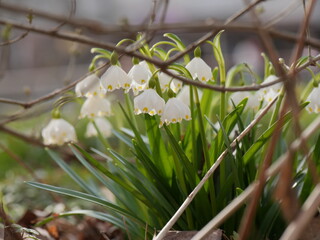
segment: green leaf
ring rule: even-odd
[[[102,221],[111,223],[125,230],[125,227],[122,219],[119,219],[119,218],[109,214],[101,212],[89,210],[77,210],[73,211],[70,211],[57,214],[54,215],[46,218],[37,223],[36,226],[41,226],[46,224],[57,218],[65,217],[70,216],[80,215],[84,215],[92,217],[98,219]],[[135,228],[131,228],[132,231],[136,230]]]
[[[165,37],[169,38],[171,40],[176,44],[180,51],[181,50],[183,51],[185,48],[185,46],[180,38],[176,35],[172,33],[165,33],[164,36]]]
[[[131,128],[134,133],[136,140],[139,144],[141,146],[141,150],[149,157],[150,155],[150,151],[148,147],[144,141],[140,133],[133,123],[129,116],[121,104],[120,103],[120,107]]]
[[[245,64],[241,63],[242,64],[238,64],[234,66],[227,72],[226,81],[226,87],[228,87],[232,86],[232,83],[236,76],[238,74],[245,71],[246,69],[246,68]]]
[[[77,150],[81,152],[81,154],[85,156],[85,157],[89,162],[91,164],[95,167],[102,173],[109,178],[118,184],[123,188],[132,193],[135,197],[143,202],[147,202],[146,201],[145,197],[134,188],[124,179],[110,172],[105,166],[95,159],[88,153],[78,146],[77,145],[73,145],[77,148]]]
[[[267,129],[256,141],[243,156],[243,160],[244,164],[248,164],[248,162],[252,159],[256,152],[258,152],[265,143],[269,140],[273,133],[279,121],[280,120],[278,120]],[[280,128],[281,128],[292,119],[291,113],[288,113],[283,116],[283,117]]]
[[[173,135],[169,129],[166,125],[164,125],[164,129],[165,129],[170,141],[171,145],[176,153],[180,162],[186,173],[191,184],[192,185],[196,184],[195,183],[196,167],[193,167],[190,161],[183,150],[178,143]]]
[[[91,51],[92,54],[97,53],[98,53],[105,56],[106,58],[110,59],[111,57],[111,52],[105,49],[99,48],[92,48]]]
[[[130,148],[133,148],[132,139],[128,137],[120,132],[115,130],[112,130],[112,133],[120,140],[124,143]]]
[[[143,226],[145,225],[144,221],[143,221],[135,216],[134,214],[130,212],[99,197],[92,195],[69,189],[54,186],[40,183],[32,182],[27,182],[27,184],[31,185],[31,186],[49,191],[69,196],[88,201],[105,207],[112,211],[116,212],[128,217]]]
[[[82,189],[91,194],[98,196],[98,195],[95,190],[91,188],[89,184],[88,184],[78,175],[60,158],[58,154],[49,149],[46,149],[49,154],[54,161],[73,179]]]
[[[186,77],[190,79],[193,79],[191,74],[183,65],[179,64],[175,63],[177,64],[173,64],[168,67],[168,68],[176,71],[181,74],[181,75]]]
[[[70,147],[72,151],[81,163],[108,189],[114,194],[117,199],[118,200],[126,207],[133,212],[136,212],[136,205],[132,204],[132,201],[128,201],[128,200],[129,199],[124,196],[123,191],[127,191],[125,189],[121,188],[121,186],[116,183],[109,181],[108,181],[91,165],[86,161],[83,157],[74,147],[70,146]],[[121,189],[122,191],[119,190]]]

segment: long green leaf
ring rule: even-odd
[[[145,197],[136,190],[136,189],[129,185],[129,184],[126,180],[119,177],[120,176],[115,175],[108,170],[105,166],[95,159],[88,153],[78,146],[77,145],[73,145],[82,153],[80,154],[84,155],[87,160],[102,173],[106,176],[111,179],[115,182],[117,183],[125,189],[130,192],[137,198],[143,202],[147,202],[146,201]]]
[[[82,189],[91,194],[98,196],[97,192],[93,189],[89,187],[91,186],[88,184],[78,175],[69,167],[69,165],[64,162],[60,157],[60,156],[51,150],[49,149],[47,149],[47,151],[53,160],[69,175]]]
[[[196,180],[196,167],[193,167],[190,161],[183,150],[180,146],[171,132],[167,126],[164,126],[164,130],[165,129],[173,148],[177,155],[182,165],[185,170],[191,185],[194,185]]]
[[[69,189],[54,186],[35,182],[28,182],[26,183],[34,187],[35,187],[49,191],[73,197],[95,203],[105,207],[112,211],[118,212],[119,213],[132,219],[138,223],[143,226],[145,225],[145,222],[138,218],[132,213],[126,210],[99,197],[92,195]]]
[[[252,159],[256,152],[258,152],[265,143],[269,140],[273,133],[275,128],[278,123],[278,121],[277,121],[260,136],[256,141],[248,150],[245,154],[244,153],[243,160],[244,164],[246,164]],[[287,122],[291,120],[291,114],[287,113],[283,118],[281,127],[285,125]]]

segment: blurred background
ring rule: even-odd
[[[0,98],[6,98],[24,101],[29,101],[47,94],[76,80],[89,71],[88,67],[93,56],[90,52],[91,46],[64,40],[33,32],[29,32],[27,36],[13,44],[0,46]],[[88,24],[97,30],[91,31],[83,27],[67,24],[63,25],[59,30],[75,34],[81,34],[100,41],[115,43],[125,37],[130,37],[134,38],[134,34],[120,31],[109,33],[99,32],[99,27],[103,26],[110,29],[120,28],[130,29],[148,22],[155,1],[147,0],[78,0],[74,1],[60,0],[2,0],[0,4],[1,42],[8,41],[6,34],[10,25],[5,25],[6,21],[21,24],[28,26],[27,13],[31,11],[41,13],[33,17],[32,26],[41,29],[54,31],[64,18],[72,14],[71,19]],[[6,197],[4,202],[14,204],[11,209],[22,212],[19,208],[34,204],[47,204],[41,199],[48,196],[41,191],[24,187],[21,183],[27,179],[23,174],[28,174],[26,170],[18,164],[19,160],[33,166],[37,175],[54,185],[58,181],[69,182],[61,177],[63,173],[51,172],[53,164],[44,153],[42,147],[30,149],[30,145],[12,136],[0,132],[0,144],[4,144],[5,148],[0,148],[0,192]],[[182,28],[174,32],[187,44],[192,42],[204,35],[209,30],[201,25],[216,20],[222,22],[246,6],[244,0],[228,0],[224,1],[216,0],[170,0],[164,23],[189,24],[199,24],[199,28],[188,31]],[[257,35],[249,32],[229,30],[222,35],[222,47],[228,67],[240,63],[248,63],[256,73],[261,73],[263,69],[263,60],[261,54],[264,50]],[[285,32],[298,33],[304,14],[304,8],[301,0],[268,0],[259,5],[256,10],[265,26],[272,24],[272,28]],[[40,130],[47,122],[50,117],[49,113],[52,108],[52,102],[48,102],[24,112],[21,107],[0,103],[0,124],[21,111],[25,116],[22,121],[11,122],[10,126],[20,130],[23,134],[39,137]],[[320,4],[318,0],[311,19],[310,30],[310,37],[320,39]],[[295,43],[275,38],[274,42],[280,55],[288,62]],[[214,68],[214,62],[211,47],[206,43],[202,47],[204,59]],[[249,13],[237,20],[237,23],[250,25],[253,21]],[[14,39],[27,31],[11,28],[9,39]],[[128,71],[131,66],[131,59],[124,59],[123,66]],[[77,113],[79,109],[75,105],[71,105],[65,110]],[[162,38],[164,31],[158,31],[152,43]],[[159,8],[160,14],[156,16],[155,23],[159,22],[159,17],[163,10],[163,3]],[[41,15],[49,16],[58,21],[50,21]],[[319,53],[319,49],[312,49],[313,54]],[[14,167],[18,169],[15,173],[11,171]],[[71,122],[77,122],[76,116]],[[25,202],[26,198],[30,203]]]
[[[1,46],[0,96],[3,97],[24,100],[29,100],[47,93],[58,87],[76,79],[86,72],[91,58],[90,50],[91,46],[78,44],[44,35],[30,32],[27,37],[10,46]],[[94,25],[99,23],[105,26],[126,25],[138,25],[146,22],[152,10],[153,0],[94,0],[90,1],[82,0],[77,0],[73,18]],[[168,5],[165,23],[194,23],[211,19],[223,21],[240,10],[246,5],[244,0],[230,0],[226,1],[212,0],[201,0],[196,2],[191,0],[171,0]],[[262,59],[260,54],[263,50],[257,36],[247,32],[227,31],[223,38],[223,48],[229,67],[235,63],[246,62],[259,72],[261,68]],[[264,24],[269,24],[275,21],[273,28],[297,33],[304,14],[302,0],[270,0],[264,2],[256,8]],[[55,16],[68,17],[72,7],[72,1],[60,0],[9,0],[0,2],[0,18],[28,24],[26,14],[21,12],[10,10],[8,6],[26,10],[31,9],[44,13],[49,13]],[[311,20],[310,32],[312,37],[319,38],[320,32],[320,5],[317,1]],[[116,42],[124,36],[122,33],[102,34],[98,32],[88,32],[82,29],[82,33],[99,40],[111,42]],[[35,14],[32,25],[40,28],[49,29],[55,28],[59,22],[48,21]],[[276,44],[281,56],[288,61],[293,44],[289,42],[277,40]],[[187,43],[192,41],[203,35],[205,31],[187,32],[181,30],[176,33]],[[252,19],[249,13],[240,18],[237,22],[249,24]],[[74,32],[79,31],[78,27],[66,25],[61,30]],[[12,29],[12,37],[16,37],[25,31]],[[210,57],[204,56],[210,64],[214,64]],[[161,36],[163,32],[159,32],[157,36]],[[1,24],[2,32],[5,26]]]

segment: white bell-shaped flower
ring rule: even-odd
[[[183,86],[181,90],[177,95],[176,97],[184,103],[189,106],[190,106],[190,87],[188,85],[184,85],[186,86]],[[203,92],[199,90],[197,90],[198,92],[199,100],[201,100]],[[194,98],[195,100],[195,95]]]
[[[66,120],[59,118],[53,118],[45,128],[43,128],[42,133],[43,140],[45,145],[57,145],[61,146],[65,143],[71,142],[75,142],[78,140],[77,139],[74,127],[68,122]]]
[[[149,68],[146,67],[145,64],[138,63],[140,64],[135,64],[130,70],[128,74],[132,81],[136,82],[138,84],[142,85],[148,83],[149,80],[152,74],[151,73],[149,69]]]
[[[131,89],[134,95],[135,96],[139,94],[140,92],[145,90],[148,89],[148,85],[147,83],[145,84],[139,84],[134,81],[133,81],[131,85]]]
[[[112,115],[111,106],[111,104],[109,100],[105,98],[97,97],[89,97],[91,98],[87,98],[85,102],[83,104],[80,111],[80,115],[79,118],[83,118],[85,117],[92,118],[99,117],[108,116]]]
[[[163,111],[165,105],[165,101],[160,97],[154,89],[147,89],[142,93],[138,96],[134,98],[134,110],[135,114],[147,113],[152,116],[156,114],[160,115],[164,112]]]
[[[210,80],[213,80],[212,72],[210,66],[206,63],[199,57],[194,57],[186,66],[187,70],[188,69],[192,76],[195,81],[197,79],[202,82],[206,82]]]
[[[315,88],[314,88],[309,95],[306,101],[309,102],[309,103],[306,109],[310,113],[320,113],[320,88],[319,86]]]
[[[174,123],[181,122],[183,118],[184,119],[187,120],[191,120],[191,113],[189,107],[184,103],[180,100],[176,98],[170,98],[166,104],[162,115],[160,121],[160,127],[164,124],[169,125],[170,123]]]
[[[106,119],[102,117],[98,117],[94,119],[94,121],[97,127],[103,136],[106,137],[106,138],[111,136],[112,134],[112,126],[110,122]],[[98,133],[93,123],[94,122],[89,122],[87,126],[86,133],[85,132],[86,137],[91,137],[98,136]]]
[[[282,83],[277,83],[273,85],[259,90],[258,93],[260,100],[264,99],[267,94],[269,95],[268,97],[272,96],[272,94],[276,94],[280,93],[281,90],[283,85]],[[270,75],[264,80],[263,84],[269,83],[274,81],[278,79],[278,77],[274,75]],[[268,92],[271,91],[271,93]]]
[[[115,89],[119,89],[121,88],[127,90],[130,88],[132,80],[131,79],[123,69],[116,65],[111,65],[107,70],[101,77],[100,80],[101,86],[104,88],[106,92],[111,92],[115,90]]]
[[[243,99],[248,98],[247,105],[246,103],[246,108],[255,109],[253,110],[258,110],[260,105],[260,102],[258,98],[256,93],[254,92],[241,91],[239,92],[235,92],[230,95],[229,100],[229,104],[232,108],[233,107],[232,100],[235,106],[237,106]]]
[[[182,81],[175,79],[173,79],[170,84],[170,89],[175,93],[177,93],[182,89],[183,85]]]
[[[278,97],[279,93],[279,92],[274,91],[273,89],[269,89],[265,95],[264,94],[263,99],[265,103],[269,103],[273,101],[274,99],[274,98]]]
[[[164,92],[169,89],[170,83],[172,79],[173,78],[165,73],[161,72],[160,72],[158,76],[160,87],[162,92]]]
[[[86,97],[97,96],[101,94],[102,94],[99,77],[94,74],[91,74],[81,81],[75,86],[75,92],[78,98],[79,97]]]

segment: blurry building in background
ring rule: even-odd
[[[90,46],[75,44],[64,40],[52,38],[41,34],[29,33],[27,37],[10,46],[1,46],[1,62],[0,96],[23,100],[30,100],[50,92],[55,89],[63,86],[67,82],[75,80],[85,73],[92,57],[90,53]],[[153,1],[147,0],[76,0],[76,10],[74,18],[91,21],[97,21],[106,26],[120,24],[137,25],[146,21],[151,12]],[[244,0],[229,0],[225,1],[215,0],[202,0],[198,1],[186,0],[170,0],[165,22],[170,23],[193,22],[209,19],[216,19],[222,21],[233,15],[245,6]],[[252,66],[255,71],[261,71],[263,60],[261,56],[262,46],[257,36],[249,33],[227,31],[223,36],[222,46],[229,66],[235,63],[245,62]],[[279,16],[283,17],[274,25],[278,28],[290,31],[297,32],[304,15],[304,10],[301,4],[301,0],[297,1],[293,0],[273,0],[264,2],[258,7],[257,11],[265,25],[277,20]],[[29,8],[61,16],[68,16],[70,11],[72,1],[60,0],[2,0],[3,3],[15,4],[19,7]],[[320,22],[320,3],[317,1],[311,21],[311,37],[320,37],[320,28],[318,22]],[[7,19],[27,24],[26,14],[18,14],[2,8],[0,3],[0,19]],[[88,33],[93,37],[102,41],[116,42],[122,38],[122,34],[96,34]],[[290,55],[289,51],[293,45],[284,41],[276,41],[275,45],[281,50],[281,55],[288,59]],[[177,33],[186,43],[190,43],[205,33],[200,31],[189,33]],[[58,24],[35,17],[33,22],[34,26],[50,29],[54,29]],[[214,65],[210,46],[203,46],[203,54],[209,64]],[[237,21],[250,24],[251,18],[249,13]],[[75,28],[64,26],[61,30],[76,32]],[[13,37],[22,34],[22,30],[12,30]],[[163,33],[159,33],[156,39],[160,38]],[[7,68],[3,64],[8,61]],[[2,24],[1,29],[5,28]]]

